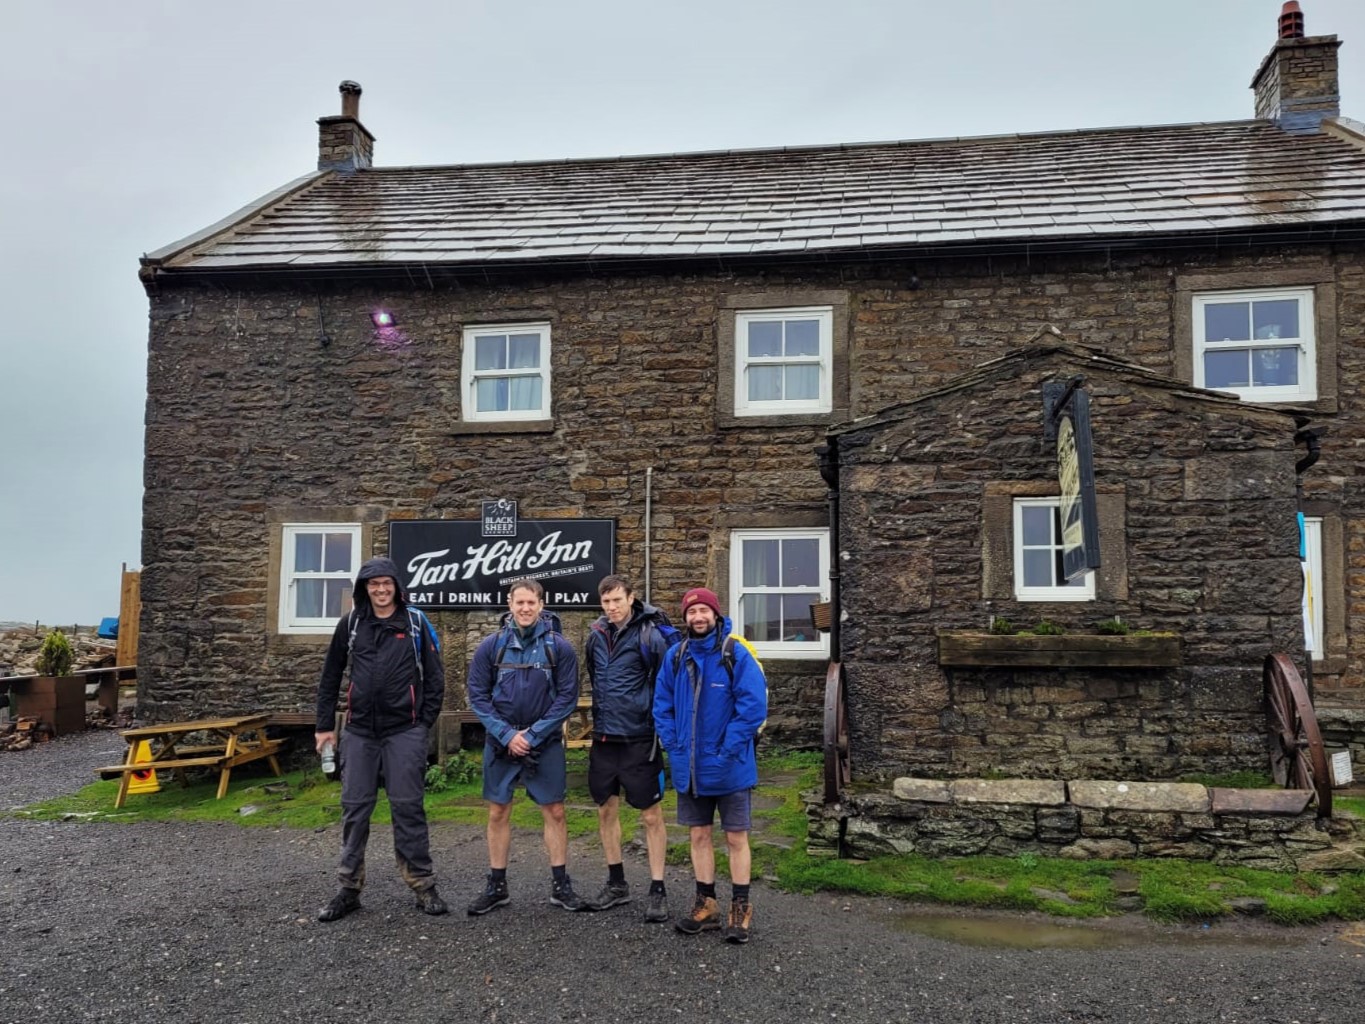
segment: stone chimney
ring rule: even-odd
[[[1297,0],[1284,3],[1279,19],[1279,38],[1262,63],[1251,84],[1255,94],[1255,117],[1273,121],[1287,132],[1317,132],[1324,118],[1338,116],[1340,112],[1337,50],[1341,44],[1336,36],[1305,36],[1303,14]]]
[[[339,89],[342,99],[342,115],[319,118],[319,150],[318,167],[319,171],[332,170],[347,174],[370,167],[372,162],[374,138],[359,120],[359,100],[362,90],[358,83],[347,80],[340,83]]]

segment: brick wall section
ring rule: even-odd
[[[1172,370],[1173,276],[1177,269],[1236,270],[1335,265],[1343,336],[1360,339],[1365,261],[1323,249],[1288,255],[1270,250],[1234,257],[1214,252],[902,262],[667,273],[545,274],[483,281],[278,286],[227,279],[217,285],[163,285],[151,298],[145,479],[141,680],[143,706],[157,719],[243,708],[308,708],[323,655],[318,643],[277,637],[268,618],[271,522],[306,521],[306,509],[349,509],[373,530],[375,553],[383,552],[387,518],[474,517],[481,498],[513,493],[525,517],[581,516],[618,518],[618,568],[642,577],[645,469],[654,466],[653,598],[672,612],[685,587],[710,579],[724,596],[725,549],[729,528],[822,513],[826,496],[811,450],[823,440],[824,426],[716,428],[716,315],[729,294],[844,289],[850,293],[851,387],[854,414],[864,415],[1019,346],[1041,323],[1160,372]],[[458,435],[461,326],[532,318],[553,323],[554,433]],[[824,671],[818,664],[769,660],[774,736],[817,742]],[[1356,500],[1342,459],[1363,432],[1350,411],[1340,416],[1321,469],[1308,479],[1312,493],[1326,501]],[[459,706],[469,638],[465,614],[438,613],[451,676],[451,706]],[[1365,626],[1365,532],[1351,524],[1351,624]],[[379,304],[398,312],[401,341],[387,346],[375,338],[368,313]],[[1361,377],[1361,349],[1342,346],[1342,388]],[[1361,682],[1360,656],[1354,654],[1341,682]],[[911,732],[881,734],[892,744],[926,732],[924,721]],[[565,616],[571,638],[581,640],[584,616]],[[966,537],[967,521],[949,517],[942,529]],[[949,478],[937,490],[950,497],[961,484]]]

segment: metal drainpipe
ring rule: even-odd
[[[1295,435],[1295,443],[1305,443],[1308,453],[1296,462],[1296,501],[1297,511],[1302,515],[1304,497],[1303,476],[1321,457],[1321,438],[1326,432],[1326,428],[1310,429],[1302,424]],[[1315,700],[1315,691],[1313,675],[1313,662],[1316,651],[1306,652],[1305,665],[1305,682],[1310,701]]]
[[[838,439],[836,435],[827,435],[827,444],[816,450],[820,459],[820,472],[829,489],[827,497],[830,535],[830,569],[829,573],[831,614],[830,631],[830,661],[838,663],[841,659],[841,604],[840,593],[841,565],[839,537]]]
[[[646,468],[645,493],[645,525],[644,552],[644,598],[647,603],[651,603],[651,539],[652,511],[652,465]]]

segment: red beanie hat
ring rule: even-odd
[[[714,592],[706,588],[697,587],[687,591],[682,600],[682,613],[684,617],[691,606],[701,604],[711,608],[718,618],[722,616],[719,600]]]

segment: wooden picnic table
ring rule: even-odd
[[[264,729],[270,717],[268,713],[167,723],[123,730],[119,733],[129,745],[124,763],[95,769],[104,778],[121,777],[115,804],[116,809],[124,805],[133,773],[149,770],[174,770],[183,785],[188,783],[184,770],[193,767],[218,768],[219,780],[216,798],[220,799],[226,794],[232,769],[248,762],[266,757],[276,777],[282,774],[276,755],[282,744],[282,740],[265,738]],[[206,732],[215,738],[213,742],[191,746],[181,745],[187,736]],[[135,762],[139,743],[147,741],[152,750],[150,762]]]

